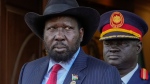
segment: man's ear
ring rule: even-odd
[[[80,42],[82,42],[84,34],[84,29],[82,28],[81,27],[79,31],[80,35]]]
[[[141,52],[142,48],[142,42],[140,41],[138,42],[137,43],[137,47],[136,51],[137,49],[137,54],[139,54]]]

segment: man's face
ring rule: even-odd
[[[117,39],[119,40],[109,40],[103,41],[103,52],[104,60],[110,64],[114,66],[115,66],[120,69],[127,68],[128,68],[136,64],[138,59],[138,54],[140,53],[141,49],[141,42],[137,40],[129,40],[125,39],[127,40]]]
[[[62,61],[60,62],[68,62],[72,57],[79,47],[83,37],[83,28],[81,28],[79,29],[78,23],[75,19],[70,17],[66,17],[62,16],[63,17],[57,17],[49,19],[51,20],[46,21],[45,25],[44,34],[44,39],[45,45],[48,51],[50,58],[51,58],[55,61],[58,62]]]

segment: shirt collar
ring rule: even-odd
[[[126,75],[121,78],[122,81],[126,84],[127,84],[130,79],[135,72],[138,68],[139,65],[137,64],[135,68],[130,72]]]
[[[63,68],[68,71],[69,71],[69,70],[77,57],[79,53],[80,49],[80,46],[77,51],[74,55],[69,62],[65,63],[60,62],[58,63],[54,61],[51,59],[49,60],[49,64],[47,72],[51,72],[50,71],[53,66],[53,65],[58,64],[60,64],[62,67]]]

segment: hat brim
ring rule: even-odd
[[[121,39],[135,39],[139,40],[139,38],[131,34],[123,32],[113,32],[109,33],[105,35],[99,39],[100,41],[107,40]]]
[[[36,13],[32,12],[27,13],[25,16],[25,21],[29,27],[39,38],[43,40],[43,34],[45,22],[46,18],[53,17],[51,16],[58,15],[67,15],[72,16],[76,18],[80,21],[81,24],[84,29],[84,33],[83,40],[81,43],[81,46],[84,46],[85,45],[90,41],[98,27],[100,19],[100,15],[99,15],[98,11],[97,11],[94,9],[87,7],[77,7],[75,8],[69,9],[62,12],[61,10],[61,12],[53,13],[46,15],[40,15]]]

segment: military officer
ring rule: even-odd
[[[110,64],[116,67],[118,70],[120,74],[122,82],[122,84],[150,84],[150,77],[149,79],[150,74],[148,72],[145,68],[141,68],[139,64],[138,63],[138,54],[141,52],[142,48],[142,38],[146,33],[148,31],[148,27],[145,21],[135,14],[124,10],[111,10],[113,11],[109,11],[101,15],[100,20],[100,25],[98,30],[100,31],[100,40],[103,41],[103,56],[105,61]]]

